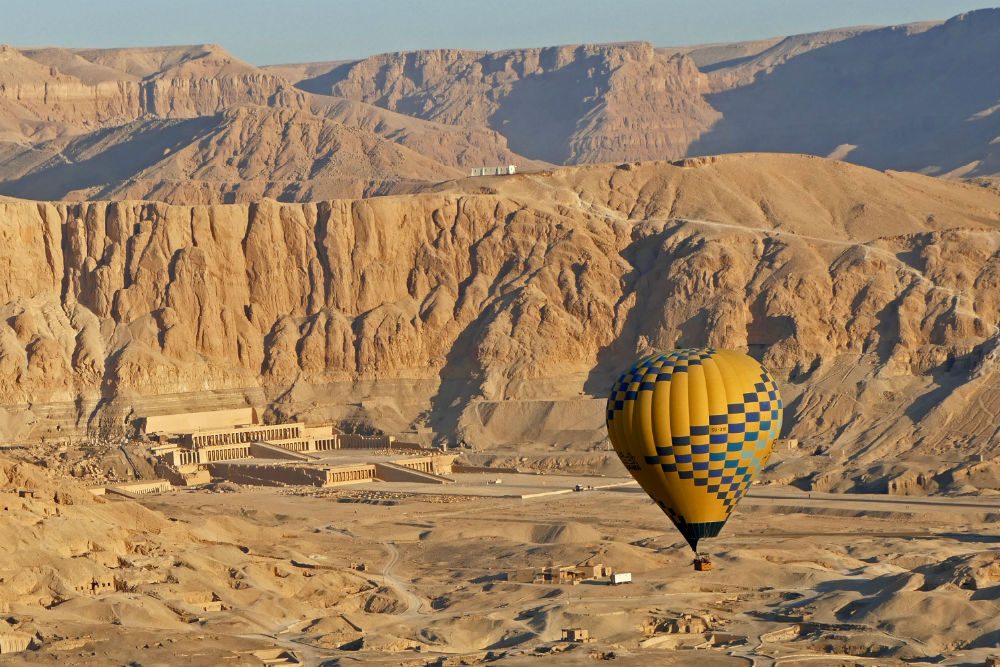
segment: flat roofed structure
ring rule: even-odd
[[[0,633],[0,654],[4,654],[15,653],[27,650],[34,645],[33,636],[24,632],[12,631],[8,632]]]
[[[589,643],[595,641],[590,635],[589,630],[582,628],[564,628],[562,630],[561,641],[566,642]]]
[[[471,169],[470,174],[471,177],[504,175],[511,175],[515,174],[517,169],[515,165],[500,165],[498,166],[494,166],[476,167]]]
[[[223,429],[260,423],[256,409],[251,407],[233,409],[182,413],[152,416],[146,416],[143,420],[143,432],[147,434],[154,433],[185,433],[208,429]]]
[[[225,444],[219,445],[202,447],[197,449],[192,449],[177,447],[171,450],[163,452],[160,456],[176,468],[183,466],[246,458],[251,457],[251,444]]]
[[[298,452],[330,451],[340,449],[392,449],[395,444],[395,437],[386,435],[343,434],[331,423],[308,426],[300,422],[276,424],[260,424],[256,409],[251,408],[165,415],[145,418],[146,433],[161,433],[160,444],[153,447],[155,455],[168,454],[176,444],[192,449],[230,445],[241,445],[253,443],[264,443]],[[399,443],[400,447],[406,449],[422,449],[415,443]],[[175,434],[181,437],[170,443],[163,439],[163,434]]]
[[[327,451],[339,449],[341,445],[339,438],[341,434],[332,424],[325,424],[321,425],[307,426],[303,429],[305,437],[311,437],[314,441],[314,451]]]
[[[324,487],[352,483],[372,481],[376,479],[376,464],[362,464],[335,466],[327,466],[311,464],[293,464],[276,461],[259,461],[227,461],[210,464],[209,469],[213,477],[236,483],[269,486],[299,485]]]
[[[341,434],[337,436],[338,444],[338,449],[391,449],[395,443],[395,437],[391,436],[369,436],[354,434]]]
[[[271,439],[261,441],[265,444],[295,452],[307,452],[316,451],[314,438],[308,437],[294,437],[285,439]]]
[[[145,495],[162,493],[170,491],[173,488],[169,481],[160,479],[155,480],[128,482],[124,482],[111,485],[107,488],[114,491],[123,491],[129,494],[138,495]]]
[[[322,486],[371,480],[443,484],[455,481],[444,476],[452,472],[455,455],[443,455],[434,450],[425,449],[415,442],[397,442],[393,435],[343,434],[331,423],[308,426],[303,423],[256,424],[256,412],[219,411],[233,414],[215,419],[202,419],[197,423],[215,423],[252,416],[254,423],[226,427],[198,429],[179,433],[172,441],[152,445],[150,451],[162,461],[161,475],[180,485],[185,485],[193,474],[200,473],[199,482],[206,475],[239,483],[272,485],[294,484]],[[416,454],[402,458],[389,459],[402,454]],[[191,413],[197,416],[211,413]]]

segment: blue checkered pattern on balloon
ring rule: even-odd
[[[646,456],[646,464],[660,465],[664,473],[675,474],[682,479],[688,479],[717,496],[730,512],[766,461],[770,444],[780,432],[782,403],[773,379],[764,371],[754,387],[754,392],[744,393],[743,402],[727,405],[727,413],[709,415],[709,424],[690,424],[690,435],[673,437],[670,446],[657,446],[657,456]],[[638,362],[617,380],[608,407],[608,419],[612,420],[624,407],[625,401],[634,400],[640,391],[652,391],[657,381],[669,381],[675,373],[686,372],[689,366],[698,365],[715,353],[714,349],[699,351],[679,351],[647,357]],[[727,425],[725,433],[711,433],[711,426]]]

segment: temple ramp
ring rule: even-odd
[[[419,470],[395,463],[381,462],[375,462],[375,478],[382,481],[393,482],[415,482],[420,483],[443,484],[454,483],[455,480],[444,476]]]
[[[250,444],[250,452],[253,457],[257,458],[287,460],[314,462],[320,460],[320,457],[306,452],[297,452],[274,445],[261,442],[255,442]]]

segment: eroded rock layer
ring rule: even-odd
[[[299,204],[179,206],[137,202],[39,204],[9,200],[0,203],[0,304],[0,397],[8,406],[80,401],[133,401],[164,394],[263,388],[278,395],[289,387],[332,387],[326,400],[358,402],[382,384],[410,383],[388,418],[372,407],[369,417],[393,428],[430,425],[441,438],[489,440],[469,409],[474,403],[519,400],[576,400],[581,392],[601,397],[614,374],[635,355],[651,348],[703,345],[748,349],[781,378],[788,398],[788,433],[849,457],[854,465],[884,467],[888,451],[973,453],[996,445],[996,368],[1000,303],[1000,197],[992,190],[899,173],[881,173],[817,157],[745,155],[683,162],[562,169],[547,174],[458,181],[438,191],[405,196]]]

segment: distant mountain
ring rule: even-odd
[[[514,50],[491,53],[451,50],[385,54],[355,62],[283,68],[301,90],[350,98],[426,119],[461,126],[487,126],[505,135],[511,147],[525,155],[563,164],[658,159],[751,150],[809,153],[843,158],[868,166],[964,176],[997,173],[994,141],[1000,141],[1000,68],[991,65],[1000,61],[1000,8],[967,13],[942,23],[925,23],[887,28],[859,27],[745,43],[655,49],[646,43]]]
[[[691,141],[718,119],[718,115],[704,100],[708,79],[686,55],[664,56],[647,43],[611,45],[553,47],[488,53],[453,50],[384,54],[353,63],[335,64],[331,69],[295,83],[304,91],[354,99],[427,120],[453,125],[490,127],[504,135],[513,149],[528,156],[556,163],[592,162],[677,157]]]
[[[984,10],[962,15],[939,25],[869,30],[850,38],[802,53],[769,70],[758,73],[751,83],[717,91],[706,99],[722,114],[722,120],[689,147],[691,154],[752,150],[789,151],[835,156],[868,166],[918,171],[936,175],[975,176],[1000,173],[997,149],[1000,139],[1000,50],[1000,10]]]
[[[314,200],[365,196],[431,180],[444,180],[463,175],[458,169],[447,167],[365,129],[347,126],[303,111],[246,105],[216,115],[180,120],[137,121],[106,131],[88,134],[67,142],[56,140],[18,152],[8,149],[11,163],[29,162],[30,157],[48,153],[50,157],[33,165],[28,173],[2,186],[7,195],[56,199],[154,199],[192,204],[199,203],[252,201],[264,197]]]
[[[530,170],[565,164],[674,159],[704,154],[750,151],[810,153],[883,169],[910,170],[941,176],[972,178],[1000,175],[1000,57],[1000,8],[964,14],[947,21],[883,28],[866,26],[748,42],[675,48],[636,43],[531,48],[493,52],[438,50],[385,54],[359,60],[255,67],[212,45],[117,49],[0,49],[0,193],[30,198],[153,196],[170,202],[243,200],[266,195],[286,200],[393,193],[454,177],[476,166],[513,163]]]
[[[286,79],[238,60],[216,45],[185,47],[91,50],[0,48],[0,194],[36,199],[153,198],[175,203],[246,201],[265,196],[294,200],[354,197],[408,190],[416,183],[434,182],[462,175],[471,166],[517,163],[529,167],[549,166],[512,153],[501,135],[487,128],[464,128],[423,121],[350,100],[316,96],[297,89]]]
[[[217,46],[208,46],[86,51],[70,51],[63,49],[42,49],[20,52],[9,46],[0,47],[0,138],[16,142],[27,142],[77,135],[146,118],[187,118],[215,114],[233,106],[248,103],[303,108],[306,96],[283,79],[238,60]]]

